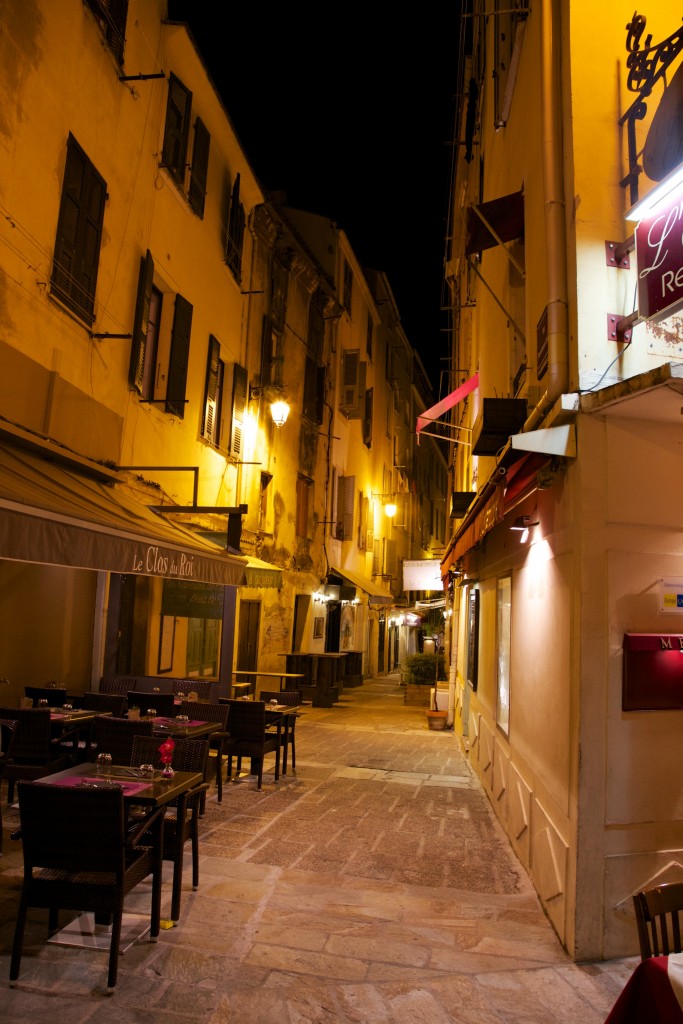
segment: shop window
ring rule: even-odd
[[[60,206],[51,281],[51,293],[80,318],[91,326],[94,321],[94,307],[107,185],[71,133],[68,138],[66,160]]]
[[[166,168],[179,186],[184,188],[192,98],[192,94],[175,75],[170,73],[164,137],[162,152],[162,166]]]

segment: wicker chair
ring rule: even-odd
[[[177,714],[187,715],[190,720],[200,720],[220,723],[221,730],[208,736],[210,751],[215,751],[216,767],[217,801],[222,803],[223,785],[223,758],[230,735],[227,729],[227,724],[230,707],[224,704],[215,704],[203,702],[199,704],[193,701],[183,701],[177,709]],[[203,813],[205,800],[202,800],[201,814]]]
[[[110,677],[101,677],[99,688],[99,693],[116,694],[126,694],[135,688],[136,684],[136,677],[132,676],[112,676]]]
[[[212,684],[210,680],[202,680],[190,678],[185,678],[181,679],[174,679],[172,685],[172,691],[174,695],[182,694],[186,695],[191,692],[196,692],[198,700],[205,701],[210,700]]]
[[[67,692],[66,688],[54,687],[46,686],[42,687],[34,686],[24,686],[24,692],[26,697],[32,699],[34,708],[38,706],[38,701],[42,699],[47,700],[50,707],[60,707],[66,702]]]
[[[0,719],[0,783],[2,778],[4,769],[6,765],[11,759],[14,739],[18,725],[17,720],[4,719]],[[3,833],[2,816],[1,793],[0,791],[0,854],[2,853],[3,845]]]
[[[17,721],[17,727],[13,742],[11,755],[4,767],[3,774],[8,783],[7,804],[13,803],[15,783],[20,780],[34,780],[67,767],[71,760],[70,754],[60,748],[60,739],[77,735],[77,729],[64,733],[59,737],[53,737],[50,713],[48,708],[23,709],[0,707],[0,719]]]
[[[105,694],[91,690],[83,695],[81,709],[99,712],[107,712],[115,717],[124,717],[127,705],[125,696],[116,694]],[[77,761],[92,760],[95,743],[93,738],[94,732],[94,719],[82,725],[80,729],[79,736],[73,739],[60,741],[60,745],[66,752],[71,752]]]
[[[183,865],[183,852],[185,843],[190,841],[192,850],[192,886],[195,891],[199,885],[199,834],[198,821],[201,801],[208,788],[208,782],[204,782],[166,804],[167,812],[163,826],[163,859],[174,862],[171,919],[176,922],[180,917]],[[175,770],[199,772],[204,780],[207,767],[209,744],[207,739],[175,739],[172,764]],[[159,761],[159,748],[162,741],[157,737],[135,736],[130,763],[134,767],[145,763],[154,764]]]
[[[232,758],[236,757],[238,774],[241,769],[242,758],[248,756],[251,760],[251,774],[257,775],[257,787],[260,791],[262,785],[263,765],[265,754],[275,752],[274,780],[279,781],[281,737],[279,733],[269,733],[266,728],[265,713],[265,702],[234,699],[226,699],[230,710],[229,715],[230,731],[226,746],[228,758],[228,777],[232,776]]]
[[[681,937],[681,918],[683,918],[683,883],[665,883],[647,890],[637,892],[633,897],[641,955],[641,959],[646,961],[649,957],[683,952]]]
[[[134,737],[138,735],[151,736],[153,731],[153,722],[149,720],[131,720],[124,718],[102,716],[94,720],[93,727],[93,751],[111,753],[113,764],[118,765],[129,765],[132,752]]]
[[[162,878],[161,837],[164,808],[155,809],[140,819],[133,830],[129,830],[124,808],[123,790],[118,786],[107,790],[43,784],[39,782],[20,782],[18,786],[21,836],[23,845],[24,871],[10,964],[10,986],[14,987],[19,976],[26,919],[29,907],[49,909],[48,927],[51,934],[58,930],[59,910],[90,911],[98,915],[112,915],[107,988],[110,993],[116,984],[124,898],[136,885],[152,875],[150,937],[153,942],[159,935]]]
[[[136,691],[128,692],[128,707],[134,706],[138,706],[142,715],[146,714],[148,708],[154,708],[158,716],[165,717],[173,717],[175,713],[174,697],[172,693],[168,693],[141,691]]]
[[[287,730],[282,732],[283,757],[283,774],[286,774],[287,758],[287,745],[291,751],[291,760],[292,770],[295,771],[296,767],[295,732],[296,723],[298,715],[294,713],[287,716]],[[287,690],[283,691],[261,691],[259,698],[267,703],[272,700],[277,700],[281,705],[294,706],[300,706],[302,702],[302,692],[297,690]]]
[[[86,710],[91,710],[101,712],[110,712],[113,717],[123,717],[127,709],[127,699],[125,694],[120,694],[106,693],[95,691],[88,691],[83,695],[81,707]]]

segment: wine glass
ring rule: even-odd
[[[109,774],[112,764],[112,756],[110,753],[102,752],[97,755],[96,760],[96,774],[100,776],[105,776]]]

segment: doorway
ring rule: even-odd
[[[255,671],[258,666],[258,642],[260,622],[261,601],[255,601],[241,600],[240,604],[237,649],[236,671]]]

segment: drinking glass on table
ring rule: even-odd
[[[112,763],[112,756],[110,753],[102,752],[97,755],[96,760],[96,774],[102,776],[108,775],[111,769]]]

